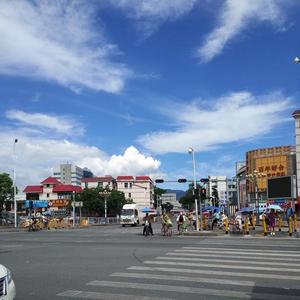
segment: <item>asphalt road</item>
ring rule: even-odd
[[[221,236],[217,237],[186,237],[180,236],[164,237],[159,234],[148,237],[141,236],[142,227],[122,227],[115,225],[77,229],[65,229],[35,232],[0,232],[0,262],[11,269],[17,289],[17,299],[41,299],[45,300],[82,299],[140,300],[191,299],[300,299],[300,239],[294,238]],[[155,233],[159,232],[159,227],[154,227]]]

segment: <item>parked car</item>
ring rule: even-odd
[[[16,297],[16,290],[14,282],[12,278],[12,275],[9,269],[4,266],[0,264],[0,299],[3,300],[14,300]]]

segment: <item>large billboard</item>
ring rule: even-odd
[[[267,184],[267,191],[268,199],[282,199],[286,198],[290,199],[295,197],[294,188],[294,181],[292,176],[285,176],[283,177],[269,178]]]

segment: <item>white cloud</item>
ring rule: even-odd
[[[165,1],[157,0],[110,0],[113,5],[126,11],[129,17],[137,21],[138,23],[138,28],[143,31],[146,35],[150,35],[152,33],[163,23],[167,21],[172,21],[177,19],[185,15],[191,11],[197,1],[198,0],[163,0]]]
[[[76,122],[69,117],[65,116],[52,116],[41,113],[28,113],[18,110],[10,110],[6,112],[6,118],[17,121],[26,126],[43,128],[56,131],[58,133],[70,135],[82,135],[84,132],[84,128],[80,127],[82,126]]]
[[[240,141],[244,141],[264,135],[268,133],[277,125],[286,120],[282,118],[283,112],[289,108],[290,99],[279,92],[261,96],[255,96],[248,92],[241,92],[239,93],[233,93],[210,102],[195,102],[184,105],[173,103],[172,107],[177,107],[176,111],[167,107],[162,112],[171,119],[171,123],[176,125],[173,130],[149,133],[139,138],[140,144],[153,153],[159,153],[161,154],[171,152],[186,153],[188,147],[191,146],[197,151],[205,151],[221,146],[219,145]]]
[[[269,1],[261,0],[226,0],[218,15],[217,27],[207,36],[202,46],[198,49],[197,53],[203,62],[208,62],[221,53],[226,45],[234,38],[246,28],[248,27],[251,22],[255,23],[262,22],[268,22],[281,29],[285,21],[284,7],[291,1],[289,0],[285,1],[277,0],[267,0]]]
[[[0,34],[1,38],[0,57],[0,74],[30,77],[40,80],[46,80],[53,81],[77,91],[83,87],[117,94],[123,87],[125,79],[130,75],[130,71],[122,64],[112,61],[112,57],[119,53],[117,47],[106,40],[99,24],[95,22],[95,8],[90,1],[71,1],[67,0],[55,1],[40,0],[24,1],[13,0],[0,2]]]
[[[137,149],[132,146],[128,147],[123,154],[115,155],[110,156],[96,147],[77,143],[65,140],[32,136],[30,132],[17,129],[5,128],[0,128],[0,142],[2,146],[0,148],[0,173],[6,172],[12,175],[12,168],[16,165],[17,181],[17,185],[20,190],[25,186],[31,184],[39,184],[44,178],[53,175],[52,168],[61,163],[70,162],[82,167],[87,167],[93,171],[95,175],[101,176],[106,175],[147,175],[154,176],[159,173],[160,162],[151,157],[141,154]],[[18,142],[15,147],[15,160],[13,154],[13,143],[15,138],[18,138]]]

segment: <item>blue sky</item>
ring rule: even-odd
[[[235,162],[245,160],[245,152],[256,148],[295,144],[293,119],[290,114],[300,106],[300,66],[293,63],[294,56],[300,55],[299,27],[300,23],[300,5],[298,0],[159,0],[21,1],[13,0],[0,2],[0,89],[1,129],[0,172],[9,172],[16,165],[18,186],[35,184],[51,174],[53,166],[67,161],[89,168],[97,175],[150,175],[154,178],[162,177],[168,181],[183,177],[192,179],[192,160],[187,151],[190,146],[195,150],[197,178],[213,175],[234,175]],[[18,142],[13,156],[13,142],[16,137]],[[168,187],[183,187],[170,183]]]

